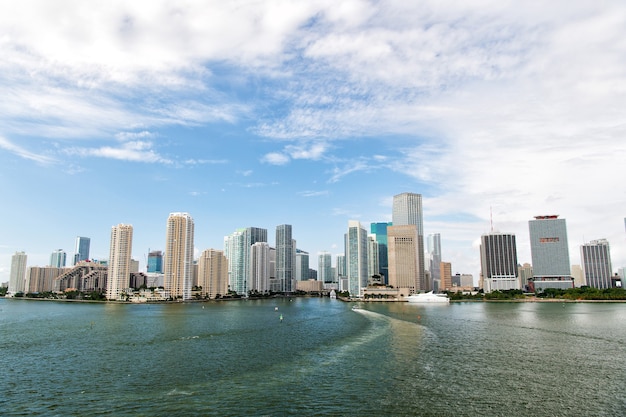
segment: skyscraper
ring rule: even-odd
[[[58,249],[52,253],[50,257],[50,266],[52,267],[61,268],[66,266],[66,252],[61,249]]]
[[[368,267],[367,232],[358,221],[350,220],[348,224],[348,231],[345,237],[345,251],[346,273],[349,293],[351,297],[362,297],[362,289],[367,287],[368,279]]]
[[[292,235],[292,225],[283,224],[276,227],[276,278],[283,292],[291,292],[295,290],[294,277],[295,250]]]
[[[423,282],[420,278],[419,267],[420,257],[418,239],[417,226],[413,224],[407,225],[396,225],[388,227],[387,231],[389,260],[389,285],[397,289],[407,289],[407,293],[402,293],[405,296],[424,290]],[[422,251],[421,258],[424,256]]]
[[[511,234],[492,232],[481,236],[481,244],[480,248],[481,260],[481,273],[483,280],[484,291],[487,293],[494,291],[501,291],[521,288],[518,276],[518,264],[515,234]]]
[[[439,272],[440,280],[440,284],[439,291],[448,291],[452,290],[452,276],[451,271],[452,273],[451,263],[447,262],[440,262]]]
[[[148,255],[147,264],[147,273],[163,273],[163,256],[162,251],[150,251]]]
[[[558,215],[545,215],[541,216],[535,216],[535,220],[529,220],[530,245],[533,271],[533,279],[529,284],[530,290],[539,290],[543,288],[561,288],[565,289],[573,287],[573,282],[570,263],[566,223],[565,219],[558,219]]]
[[[271,268],[270,245],[266,242],[256,242],[251,246],[250,257],[250,286],[251,290],[263,293],[270,291],[270,278],[271,274],[270,272]]]
[[[110,300],[122,300],[123,291],[129,287],[129,283],[131,270],[131,264],[133,229],[131,225],[120,224],[116,226],[113,226],[111,232],[110,249],[106,293],[106,298]]]
[[[586,285],[595,288],[602,289],[611,288],[612,268],[610,253],[609,242],[605,239],[594,240],[581,246],[581,258],[584,277]]]
[[[441,255],[441,238],[439,233],[434,234],[429,234],[427,238],[428,267],[430,274],[430,281],[429,286],[434,289],[443,289],[446,287],[440,283],[441,279],[440,271]]]
[[[417,290],[423,291],[427,291],[432,289],[426,279],[425,270],[424,238],[423,233],[422,195],[413,193],[402,193],[393,197],[392,227],[398,226],[411,225],[416,226],[417,237],[415,243],[417,246]],[[389,252],[392,250],[389,247]]]
[[[318,255],[318,280],[319,280],[325,283],[329,283],[334,282],[335,277],[332,274],[332,255],[328,252],[323,252]]]
[[[392,225],[392,222],[381,222],[377,223],[371,223],[370,228],[370,232],[375,235],[375,238],[378,243],[378,256],[379,272],[384,278],[384,283],[388,283],[388,250],[387,227]]]
[[[76,239],[75,249],[74,260],[73,264],[75,265],[81,261],[89,260],[90,244],[90,238],[77,236]]]
[[[194,222],[192,217],[187,213],[179,213],[170,213],[167,222],[164,274],[164,283],[166,292],[174,299],[181,299],[186,300],[191,299],[191,294],[193,275],[194,228]]]
[[[367,244],[368,248],[368,282],[373,279],[374,276],[380,276],[379,257],[379,245],[374,235],[369,235]],[[380,283],[381,278],[376,280]]]
[[[295,278],[297,281],[301,281],[310,279],[309,266],[309,253],[305,251],[296,248],[295,274]]]
[[[22,251],[23,252],[16,252],[12,257],[10,276],[9,285],[7,290],[7,294],[14,295],[25,291],[26,285],[25,281],[26,277],[26,273],[27,257],[26,253]]]
[[[202,294],[211,299],[226,295],[228,291],[228,262],[223,251],[212,249],[208,249],[202,252],[198,261],[198,285],[202,287]]]
[[[255,227],[250,227],[246,228],[239,228],[232,234],[224,238],[225,243],[224,250],[229,263],[229,281],[230,289],[240,295],[246,296],[250,290],[259,290],[251,286],[250,269],[250,254],[252,245],[258,242],[267,242],[267,229]]]

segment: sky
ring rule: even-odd
[[[609,239],[614,270],[626,266],[626,3],[622,1],[390,1],[343,0],[185,1],[25,1],[0,3],[0,282],[8,282],[12,254],[25,250],[29,266],[47,266],[51,252],[61,247],[72,258],[76,236],[91,237],[91,259],[108,259],[111,227],[121,223],[134,225],[133,255],[144,269],[148,250],[164,250],[166,220],[170,212],[188,212],[195,220],[195,251],[223,248],[223,237],[242,227],[263,227],[273,245],[276,225],[291,224],[298,248],[309,252],[315,270],[319,251],[341,253],[348,220],[358,220],[369,230],[370,223],[391,221],[392,195],[410,191],[423,195],[424,234],[441,233],[442,259],[452,263],[452,273],[471,273],[478,280],[480,236],[492,230],[516,234],[519,263],[531,262],[527,222],[537,215],[557,214],[567,220],[571,264],[580,264],[580,245],[595,239]]]

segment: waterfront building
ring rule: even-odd
[[[26,288],[26,274],[27,256],[25,252],[21,251],[22,252],[17,252],[12,256],[10,276],[9,285],[7,290],[7,294],[13,295],[19,293],[23,293]]]
[[[379,261],[379,245],[374,236],[370,235],[368,238],[367,248],[368,250],[368,282],[373,284],[374,280],[374,276],[378,276],[375,282],[381,283]]]
[[[147,262],[147,273],[155,273],[159,274],[163,273],[163,256],[162,251],[150,251],[148,255]]]
[[[271,258],[270,253],[273,252],[267,242],[256,242],[251,247],[250,256],[250,287],[253,291],[257,291],[260,293],[264,293],[270,290],[271,264],[270,260]]]
[[[295,291],[295,273],[294,269],[295,263],[295,247],[292,235],[292,226],[287,224],[276,226],[276,278],[281,292],[289,293]]]
[[[420,194],[412,193],[402,193],[393,197],[392,227],[410,225],[416,226],[416,232],[417,236],[415,241],[417,252],[417,280],[418,282],[416,290],[421,291],[426,291],[433,290],[426,278],[425,271],[425,260],[424,241],[423,224],[422,197]]]
[[[207,249],[202,252],[198,261],[198,285],[202,287],[201,294],[207,298],[214,299],[228,294],[228,261],[223,251],[212,249]]]
[[[345,254],[337,254],[336,257],[336,275],[335,282],[340,282],[340,279],[342,279],[346,277],[346,261]]]
[[[58,249],[52,253],[50,257],[50,262],[49,266],[58,268],[62,268],[66,266],[66,252],[62,249]]]
[[[345,260],[346,266],[347,288],[352,298],[361,297],[362,293],[362,289],[367,287],[368,280],[367,241],[367,232],[358,221],[350,220],[348,223],[348,231],[345,237]]]
[[[395,221],[393,226],[388,227],[387,231],[388,235],[389,285],[395,288],[405,288],[409,290],[407,295],[426,290],[423,277],[425,272],[420,269],[420,249],[418,231],[417,225],[395,225]],[[425,255],[421,251],[421,259]]]
[[[70,291],[91,292],[93,291],[102,292],[106,291],[108,266],[104,264],[95,262],[81,261],[68,271],[62,274],[55,279],[53,285],[53,291],[60,292]]]
[[[439,290],[446,288],[446,285],[441,283],[440,266],[441,260],[441,238],[439,233],[427,235],[427,245],[426,243],[428,259],[428,271],[430,271],[430,280],[429,284],[432,289]]]
[[[521,289],[526,290],[528,287],[529,281],[532,279],[533,275],[533,270],[532,266],[528,263],[524,263],[523,265],[518,265],[518,276],[520,281]]]
[[[611,278],[613,278],[611,261],[609,243],[606,239],[597,239],[585,244],[581,246],[581,255],[582,267],[584,275],[585,283],[590,287],[601,289],[612,288]]]
[[[335,282],[335,278],[332,273],[333,269],[331,264],[332,262],[332,255],[328,252],[324,251],[318,255],[318,279],[324,283],[328,283]]]
[[[559,219],[557,215],[540,215],[529,221],[530,246],[533,270],[533,277],[529,285],[531,291],[539,291],[545,288],[558,288],[565,289],[572,288],[574,284],[571,274],[566,223],[565,219]]]
[[[309,253],[300,249],[296,249],[296,254],[295,269],[296,275],[295,277],[296,281],[305,281],[311,279],[309,267]]]
[[[583,269],[582,269],[581,265],[576,264],[571,266],[571,274],[573,278],[575,287],[579,288],[586,285]]]
[[[440,276],[438,291],[450,291],[452,288],[452,274],[451,263],[447,262],[440,262],[439,273],[439,278]]]
[[[375,237],[376,241],[378,244],[378,257],[379,273],[383,278],[383,283],[388,283],[388,248],[387,231],[387,227],[392,225],[392,222],[380,222],[376,223],[370,223],[370,231]]]
[[[516,290],[521,289],[518,277],[518,265],[516,243],[516,239],[514,234],[493,232],[481,235],[481,244],[480,248],[481,260],[481,273],[483,280],[483,286],[484,292],[488,293],[493,291]]]
[[[126,289],[130,287],[131,262],[132,248],[133,229],[132,225],[120,224],[111,228],[110,252],[108,269],[106,297],[109,300],[122,300]]]
[[[60,267],[38,267],[34,266],[28,268],[26,279],[26,285],[25,292],[28,293],[50,292],[54,290],[54,280],[61,275],[72,268]]]
[[[194,222],[192,217],[188,213],[176,212],[170,214],[167,221],[166,242],[164,261],[164,283],[167,294],[174,299],[180,299],[187,300],[191,299],[191,295],[193,275],[194,229]]]
[[[79,262],[89,260],[90,244],[90,238],[86,237],[77,236],[75,244],[75,251],[73,265],[75,265]]]

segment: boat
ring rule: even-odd
[[[405,298],[410,303],[449,303],[449,299],[446,294],[434,294],[432,290],[431,292],[413,294]]]

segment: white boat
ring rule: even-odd
[[[430,292],[413,294],[405,298],[410,303],[449,303],[449,299],[446,294],[434,294],[431,290]]]

